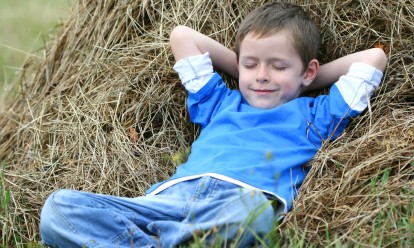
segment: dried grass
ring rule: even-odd
[[[71,14],[61,27],[58,35],[48,43],[41,58],[26,63],[18,92],[3,102],[5,110],[0,113],[0,160],[5,162],[5,178],[11,193],[10,237],[20,235],[24,241],[39,240],[38,227],[39,210],[48,194],[59,188],[68,188],[126,196],[139,196],[153,183],[167,178],[175,170],[174,155],[188,148],[198,133],[198,128],[190,123],[185,108],[185,93],[172,69],[174,61],[168,43],[168,34],[175,25],[184,24],[203,32],[229,47],[233,46],[235,32],[242,18],[253,9],[267,1],[189,1],[160,0],[126,1],[107,0],[103,1],[79,0],[74,6]],[[278,229],[281,233],[296,232],[308,242],[318,245],[328,245],[325,229],[341,243],[352,245],[371,244],[381,216],[391,209],[399,209],[401,213],[410,213],[406,206],[413,206],[413,195],[414,183],[414,1],[408,0],[387,1],[383,0],[365,1],[304,0],[292,2],[300,4],[314,16],[320,27],[323,39],[321,61],[325,62],[349,53],[374,46],[382,46],[387,53],[389,62],[382,86],[376,93],[367,112],[353,121],[345,134],[332,144],[326,144],[312,162],[312,170],[302,187],[293,210]],[[393,246],[402,240],[409,240],[412,233],[398,226],[388,225],[383,234],[386,238],[385,246]],[[402,216],[388,216],[385,221],[397,221]]]

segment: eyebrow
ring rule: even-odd
[[[267,61],[271,63],[276,62],[286,62],[284,63],[288,62],[288,59],[281,58],[277,57],[273,57],[266,60]],[[243,60],[258,60],[258,58],[253,56],[240,56],[240,58],[239,60],[245,59]]]

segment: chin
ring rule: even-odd
[[[247,100],[247,101],[249,104],[251,106],[255,108],[260,109],[267,110],[275,108],[281,105],[282,104],[278,101],[279,102],[270,101],[266,101],[262,99],[258,100],[260,101],[255,101],[251,102]]]
[[[252,105],[256,108],[266,110],[272,109],[276,107],[277,107],[277,105],[261,104],[255,104],[257,105]]]

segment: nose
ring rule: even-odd
[[[256,77],[256,81],[259,83],[265,83],[269,82],[269,77],[268,68],[264,65],[263,65],[259,67],[258,70]]]

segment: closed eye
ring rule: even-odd
[[[273,68],[277,70],[282,71],[286,69],[287,67],[288,66],[276,65],[272,65]]]
[[[257,65],[255,64],[244,64],[243,66],[248,69],[253,68]]]

